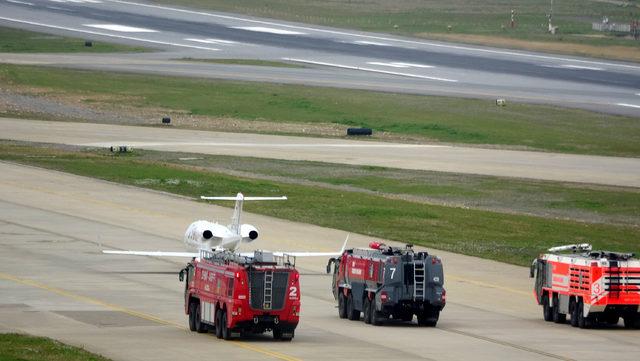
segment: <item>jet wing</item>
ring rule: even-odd
[[[274,256],[281,257],[285,256],[302,257],[338,257],[343,254],[347,244],[349,238],[348,234],[340,251],[334,252],[317,252],[295,251],[270,251]],[[251,257],[255,254],[252,252],[250,253],[244,252],[240,255],[247,257]]]
[[[106,250],[101,251],[106,254],[130,255],[139,256],[145,256],[168,257],[189,257],[187,258],[199,257],[199,253],[195,252],[177,252],[155,251],[124,251]]]

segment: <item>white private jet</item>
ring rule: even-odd
[[[133,255],[139,256],[180,257],[199,258],[201,250],[214,251],[225,250],[236,251],[241,243],[249,243],[258,238],[258,231],[253,225],[240,223],[243,203],[245,201],[286,200],[287,196],[277,197],[245,197],[241,192],[234,197],[200,197],[205,200],[232,200],[236,202],[234,212],[229,225],[225,226],[218,223],[204,220],[195,221],[187,228],[184,238],[184,242],[189,252],[148,251],[128,251],[102,250],[106,254]],[[336,257],[344,252],[349,236],[347,236],[341,250],[337,252],[298,252],[278,251],[270,252],[277,256],[311,257],[316,256]],[[252,256],[254,253],[241,253],[241,255]]]

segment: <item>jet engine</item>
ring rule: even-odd
[[[253,226],[248,224],[242,224],[240,228],[240,233],[242,238],[242,242],[248,243],[258,238],[258,233],[257,229]]]
[[[226,227],[204,220],[200,220],[192,223],[186,230],[184,238],[184,242],[188,248],[195,249],[209,249],[218,244],[227,231]]]

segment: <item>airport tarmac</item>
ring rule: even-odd
[[[412,169],[535,179],[636,187],[640,187],[640,159],[497,149],[491,149],[433,144],[409,144],[339,139],[217,132],[155,127],[128,126],[105,124],[42,121],[22,119],[0,118],[3,139],[100,147],[108,147],[114,145],[125,145],[152,150],[189,152],[196,153],[311,161],[358,165],[367,165],[405,169]]]
[[[176,196],[37,168],[0,162],[0,331],[16,331],[51,337],[104,355],[115,360],[184,360],[199,357],[238,360],[278,359],[287,360],[364,359],[493,360],[497,359],[636,360],[640,350],[640,331],[621,328],[585,330],[544,322],[531,293],[532,284],[526,268],[438,251],[432,251],[444,260],[448,301],[437,328],[419,328],[415,325],[370,326],[363,323],[339,319],[330,290],[330,276],[324,274],[325,259],[298,259],[298,267],[302,274],[302,319],[292,343],[273,342],[269,334],[232,342],[219,340],[211,334],[189,333],[183,309],[183,286],[175,274],[186,262],[179,259],[102,255],[101,249],[182,250],[182,232],[191,221],[203,218],[228,219],[232,210]],[[339,249],[347,232],[285,221],[246,213],[245,220],[261,229],[261,238],[244,249],[259,248],[285,250],[329,251]],[[349,246],[365,246],[370,238],[352,233]]]

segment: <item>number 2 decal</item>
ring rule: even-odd
[[[297,299],[298,295],[298,290],[296,286],[291,286],[289,289],[289,298],[292,299]]]

